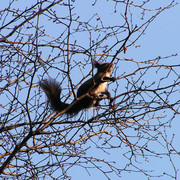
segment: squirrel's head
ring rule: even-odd
[[[102,64],[94,60],[94,66],[98,69],[98,73],[103,72],[103,73],[107,73],[111,74],[111,73],[113,69],[113,63],[104,63]]]

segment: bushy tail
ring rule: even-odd
[[[73,104],[71,105],[72,104],[63,103],[60,98],[61,91],[62,91],[59,85],[56,81],[54,81],[51,79],[47,80],[41,80],[39,84],[42,89],[43,89],[47,96],[53,110],[59,112],[63,111],[65,109],[69,106],[71,107],[66,111],[66,114],[72,115],[76,115],[80,111],[91,106],[92,102],[91,98],[87,97],[89,96],[82,98],[84,99],[79,100],[75,102],[73,100]]]
[[[69,104],[63,103],[60,98],[61,91],[62,91],[58,83],[50,79],[48,81],[47,79],[45,80],[40,81],[39,86],[43,89],[47,96],[52,108],[56,111],[59,112],[63,110],[69,106]]]

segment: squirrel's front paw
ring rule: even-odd
[[[116,79],[117,78],[113,77],[111,78],[114,83],[116,80]]]

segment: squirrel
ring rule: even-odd
[[[94,65],[97,69],[97,73],[91,78],[82,84],[78,89],[77,94],[77,98],[70,104],[62,102],[60,98],[61,93],[62,89],[61,88],[57,82],[51,79],[48,79],[40,81],[39,84],[47,96],[53,110],[57,112],[61,112],[67,108],[68,109],[65,113],[68,115],[74,115],[78,114],[81,110],[89,108],[94,106],[94,107],[98,106],[101,100],[104,99],[103,95],[105,94],[106,96],[105,98],[110,99],[110,104],[112,103],[113,99],[107,89],[107,82],[111,82],[109,81],[115,82],[116,78],[110,76],[112,72],[113,68],[113,63],[104,63],[102,64],[96,61],[94,61]],[[71,106],[70,109],[66,107]]]

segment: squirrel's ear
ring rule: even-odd
[[[101,67],[101,63],[97,62],[99,61],[93,60],[93,64],[97,69],[100,65]]]

